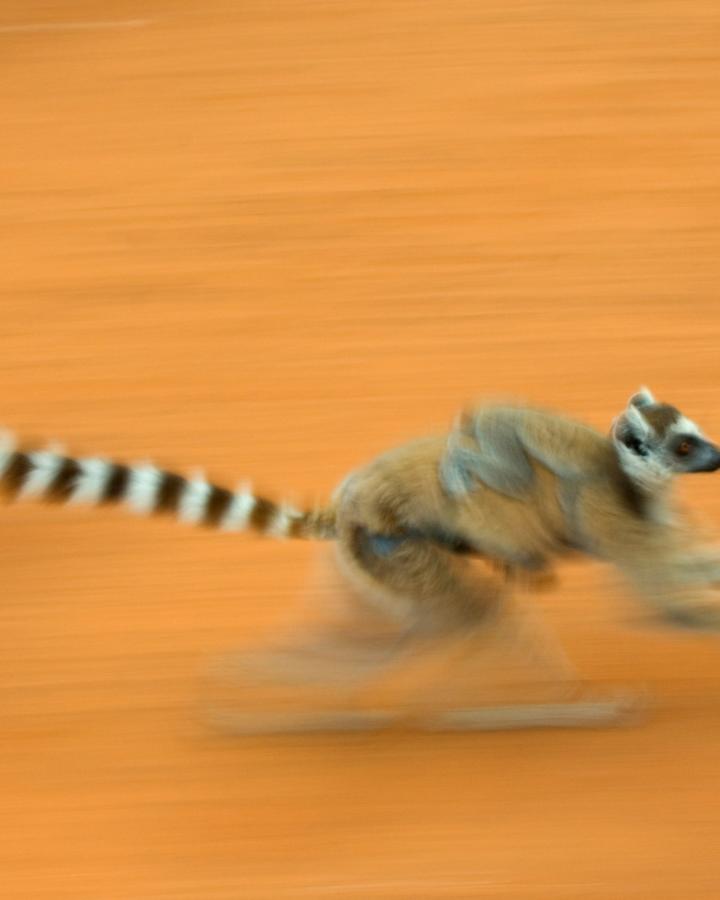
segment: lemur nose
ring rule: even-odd
[[[706,471],[717,471],[720,467],[720,448],[713,444],[709,444],[709,449],[712,454],[712,456],[708,465]]]

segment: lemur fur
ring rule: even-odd
[[[247,485],[235,491],[209,483],[200,475],[183,477],[146,463],[127,465],[96,458],[74,458],[53,447],[38,451],[19,447],[8,433],[0,443],[0,481],[9,497],[91,504],[124,503],[137,514],[169,513],[186,522],[234,531],[251,530],[269,535],[337,541],[348,575],[405,608],[424,604],[417,596],[433,594],[433,616],[455,618],[483,600],[473,594],[456,560],[475,554],[509,571],[546,572],[553,559],[573,550],[613,562],[648,600],[680,619],[706,613],[707,603],[692,591],[720,580],[720,556],[676,516],[669,491],[673,475],[720,469],[720,451],[677,408],[658,402],[646,388],[633,395],[607,436],[563,415],[515,405],[482,406],[464,413],[448,435],[419,439],[384,454],[347,477],[328,506],[304,511],[255,495]]]

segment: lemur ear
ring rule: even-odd
[[[628,402],[628,407],[632,407],[641,408],[650,406],[656,404],[656,400],[651,392],[647,387],[643,386],[634,394],[630,398]]]
[[[636,404],[630,403],[625,411],[622,419],[635,437],[641,441],[647,438],[652,433],[652,427],[640,410]]]

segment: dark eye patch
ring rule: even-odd
[[[622,441],[626,447],[638,455],[643,456],[647,456],[647,449],[643,443],[634,435],[628,434]]]

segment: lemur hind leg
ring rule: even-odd
[[[357,529],[340,546],[341,563],[346,576],[388,612],[405,623],[411,652],[405,666],[392,672],[396,697],[398,681],[402,687],[397,704],[418,728],[478,729],[600,725],[615,721],[635,707],[634,696],[591,698],[561,646],[539,614],[510,596],[507,583],[486,576],[475,562],[433,544],[411,540],[386,540]]]
[[[381,727],[397,718],[395,711],[373,708],[367,690],[403,659],[411,655],[414,638],[405,624],[390,616],[365,592],[353,589],[340,572],[335,555],[322,548],[316,559],[315,570],[306,591],[311,607],[296,626],[287,628],[267,645],[235,651],[215,660],[207,674],[203,711],[213,725],[228,733],[265,733],[368,730]]]
[[[626,710],[626,699],[584,699],[576,674],[560,648],[540,626],[509,599],[506,586],[496,578],[488,578],[468,559],[421,540],[376,535],[356,526],[344,532],[339,545],[339,568],[353,590],[341,592],[345,603],[337,616],[321,627],[311,629],[274,648],[235,657],[223,672],[241,692],[241,703],[213,711],[213,721],[224,730],[238,733],[366,730],[400,725],[421,729],[444,730],[598,725],[614,721]]]
[[[396,670],[415,670],[419,659],[426,660],[441,644],[440,608],[432,610],[436,591],[442,587],[443,566],[438,566],[434,550],[427,557],[419,544],[412,551],[404,539],[381,538],[355,528],[341,544],[331,567],[326,563],[311,591],[325,601],[321,620],[304,625],[266,647],[229,655],[213,665],[208,684],[211,721],[226,732],[265,732],[368,729],[398,722],[406,713],[405,706],[389,706],[386,688]],[[460,623],[472,621],[482,611],[476,597],[466,597],[468,610],[458,618],[452,633],[458,636]],[[400,585],[409,579],[417,588],[417,596]],[[379,568],[375,578],[373,564]]]

